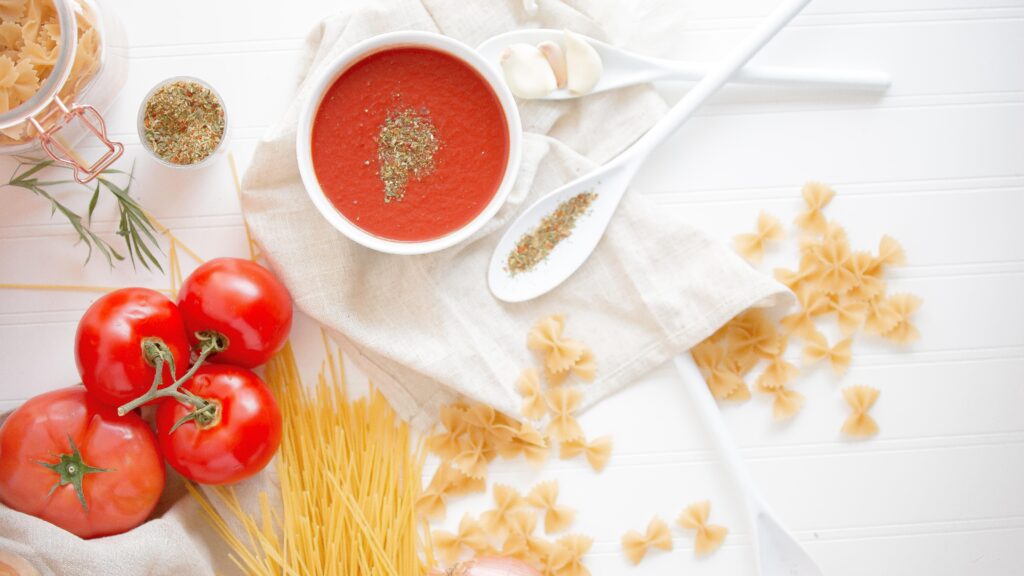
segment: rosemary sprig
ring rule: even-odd
[[[134,163],[130,172],[112,169],[105,170],[97,180],[92,192],[85,219],[55,198],[50,191],[53,187],[75,183],[73,179],[40,180],[39,173],[48,168],[71,170],[55,164],[54,160],[38,160],[19,158],[19,162],[8,182],[1,185],[19,188],[32,192],[49,201],[51,208],[51,216],[59,212],[69,221],[78,236],[78,241],[87,247],[86,264],[90,261],[94,248],[104,256],[111,267],[118,261],[125,260],[124,256],[91,229],[91,221],[102,189],[109,191],[117,200],[120,219],[117,234],[124,239],[128,256],[134,267],[140,262],[148,271],[154,267],[163,273],[163,269],[155,253],[162,253],[155,235],[155,228],[142,208],[130,195],[130,188],[134,178]],[[128,175],[128,184],[122,188],[110,179],[110,175]]]

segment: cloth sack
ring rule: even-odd
[[[563,286],[532,302],[509,304],[496,300],[487,288],[486,271],[490,256],[506,224],[541,195],[611,159],[652,126],[666,110],[665,102],[648,86],[595,95],[569,102],[520,101],[525,136],[520,173],[506,203],[493,220],[465,243],[438,253],[416,256],[387,255],[362,247],[335,230],[317,212],[301,182],[296,159],[296,128],[299,111],[311,96],[311,82],[305,80],[285,118],[260,141],[242,184],[242,207],[250,230],[277,274],[288,287],[298,307],[322,324],[369,376],[402,416],[423,427],[433,422],[440,406],[462,395],[515,416],[521,403],[514,384],[522,369],[537,362],[524,345],[531,324],[552,313],[566,314],[566,336],[582,340],[593,349],[599,367],[597,380],[586,387],[585,408],[699,342],[744,309],[787,294],[785,288],[751,268],[726,247],[678,220],[661,215],[639,194],[627,193],[605,236],[590,259]],[[316,77],[319,68],[359,41],[382,32],[409,29],[439,32],[475,45],[496,34],[527,25],[569,29],[602,39],[601,24],[588,16],[589,2],[541,2],[537,14],[531,17],[517,0],[506,4],[444,0],[392,0],[381,7],[326,21],[310,42],[307,78]]]
[[[694,229],[658,216],[639,195],[627,194],[606,237],[588,263],[560,289],[531,303],[510,305],[495,301],[486,289],[485,265],[504,223],[535,198],[614,156],[655,122],[666,106],[651,88],[636,88],[564,104],[528,102],[520,105],[526,134],[521,173],[509,200],[497,217],[468,242],[435,255],[414,257],[385,256],[358,247],[331,229],[310,204],[299,180],[294,149],[296,114],[308,91],[304,84],[287,115],[261,142],[244,181],[243,205],[248,223],[278,275],[286,282],[299,308],[322,323],[372,377],[402,415],[422,425],[431,422],[438,405],[461,393],[515,415],[519,402],[511,386],[520,369],[534,361],[525,349],[525,334],[535,320],[554,311],[567,314],[567,334],[591,345],[600,364],[600,379],[586,389],[591,403],[636,379],[645,372],[696,343],[743,309],[786,293],[783,287],[755,272],[725,248]],[[238,573],[225,547],[173,473],[153,519],[126,534],[91,540],[80,539],[48,523],[0,505],[0,549],[26,557],[43,575],[79,576],[206,575]],[[601,39],[609,19],[595,16],[609,6],[596,0],[540,0],[536,13],[528,13],[518,0],[471,2],[455,0],[374,0],[322,21],[307,40],[302,78],[355,42],[383,32],[405,29],[439,31],[474,45],[492,35],[524,26],[567,28]],[[277,500],[277,481],[272,466],[256,477],[235,487],[244,508],[255,511],[258,492],[266,491]]]

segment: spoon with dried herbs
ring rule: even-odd
[[[648,155],[683,124],[797,14],[811,0],[787,0],[766,19],[739,47],[698,82],[657,124],[617,157],[590,173],[546,195],[524,211],[508,228],[496,247],[489,264],[488,281],[491,292],[498,299],[510,302],[526,301],[545,294],[565,281],[582,265],[597,246],[629,185]]]

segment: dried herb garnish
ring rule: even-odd
[[[544,217],[535,229],[521,237],[507,259],[506,270],[512,275],[531,270],[546,258],[558,243],[569,237],[579,218],[585,214],[598,195],[593,192],[582,192],[561,203],[552,213]]]
[[[377,140],[379,168],[378,174],[384,185],[384,200],[387,204],[393,200],[399,201],[403,199],[410,177],[418,180],[432,173],[435,167],[434,157],[441,144],[436,132],[435,126],[427,110],[418,112],[411,107],[390,111],[380,127]]]
[[[207,158],[217,149],[224,135],[225,123],[225,113],[219,98],[207,87],[195,81],[179,80],[158,88],[146,102],[143,119],[144,135],[147,146],[160,158],[170,163],[182,165],[194,164]]]

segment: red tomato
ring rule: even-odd
[[[140,525],[154,509],[165,484],[164,467],[154,434],[136,413],[118,417],[114,409],[99,402],[80,385],[41,394],[29,400],[11,414],[0,428],[0,500],[9,507],[50,522],[84,539],[121,533]]]
[[[181,388],[215,404],[218,409],[210,422],[188,421],[171,431],[179,420],[194,409],[172,398],[165,399],[157,408],[156,425],[159,442],[168,463],[185,477],[203,484],[226,484],[240,481],[260,471],[269,463],[280,443],[282,422],[279,408],[269,388],[256,374],[246,369],[229,365],[207,364],[199,368],[193,378],[182,384]]]
[[[293,310],[289,293],[270,271],[251,261],[234,258],[218,258],[199,266],[184,282],[179,292],[178,303],[190,338],[197,342],[195,334],[202,331],[214,331],[227,339],[227,347],[213,358],[218,362],[250,368],[263,364],[283,346],[290,332]]]
[[[84,386],[100,401],[112,406],[120,406],[142,395],[150,388],[154,378],[154,366],[144,353],[143,345],[146,340],[156,339],[164,344],[173,358],[178,375],[183,374],[189,360],[189,345],[180,313],[172,300],[156,291],[144,288],[125,288],[108,293],[92,304],[80,320],[76,334],[75,351],[76,361]],[[167,385],[174,381],[166,367],[163,373],[163,384]]]

